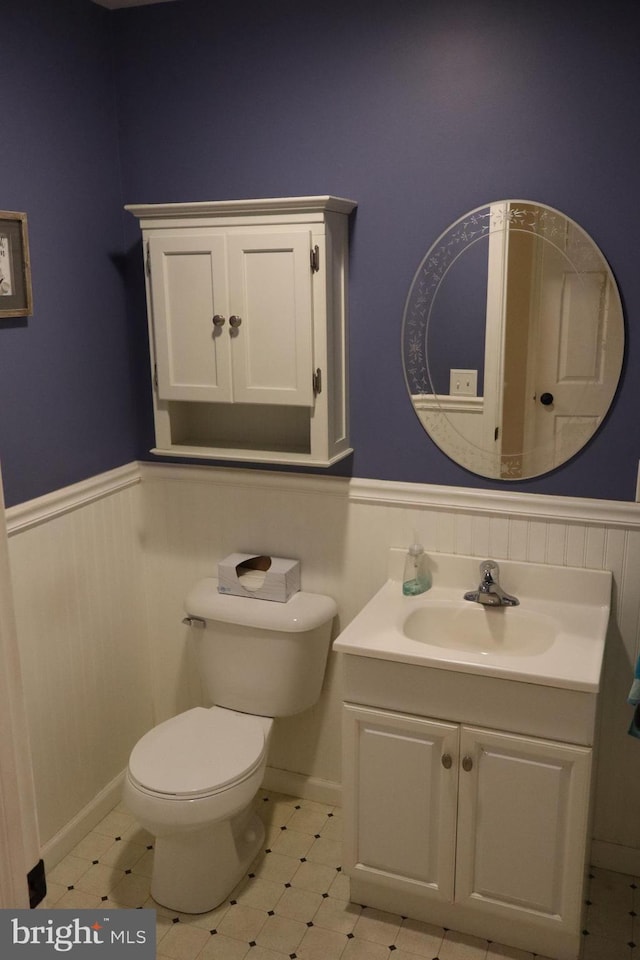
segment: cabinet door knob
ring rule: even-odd
[[[471,771],[473,767],[473,761],[472,757],[467,755],[463,758],[462,763],[463,770],[467,772]]]
[[[450,769],[453,763],[451,755],[447,753],[444,753],[441,759],[442,764],[445,769]]]
[[[240,326],[242,322],[242,318],[236,315],[232,315],[229,319],[230,326],[235,329],[236,329]]]
[[[217,328],[222,327],[225,322],[225,317],[221,315],[217,314],[213,316],[212,321],[213,325]]]

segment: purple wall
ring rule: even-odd
[[[402,368],[400,332],[404,303],[414,272],[430,245],[449,224],[470,209],[499,198],[530,198],[555,206],[585,226],[608,257],[618,278],[630,320],[628,371],[613,412],[590,447],[568,465],[543,478],[508,488],[547,493],[633,500],[640,447],[639,389],[629,372],[639,365],[633,323],[640,310],[640,281],[635,220],[640,191],[637,174],[640,75],[635,3],[614,2],[599,13],[581,2],[494,0],[411,0],[323,3],[186,0],[117,13],[119,98],[125,195],[128,203],[332,193],[359,201],[353,229],[350,333],[353,460],[337,469],[357,476],[498,488],[453,464],[423,433],[406,395]]]
[[[109,12],[83,0],[2,0],[0,39],[0,209],[27,212],[35,305],[33,317],[23,320],[0,320],[0,454],[7,504],[23,501],[135,459],[138,450],[132,364],[134,352],[126,317],[124,289],[121,274],[123,239]]]
[[[142,456],[152,444],[141,261],[137,223],[121,211],[122,203],[180,201],[333,193],[358,200],[352,238],[350,331],[353,458],[335,470],[357,476],[498,488],[456,466],[424,435],[405,392],[399,335],[404,303],[414,272],[432,241],[465,211],[492,200],[511,197],[538,200],[562,210],[588,230],[611,262],[625,303],[628,339],[625,377],[613,410],[594,442],[570,464],[541,479],[507,486],[512,490],[633,500],[640,447],[637,324],[640,302],[637,238],[640,60],[637,54],[636,3],[614,0],[600,11],[577,0],[456,0],[374,0],[325,3],[183,0],[110,13],[85,0],[3,0],[0,79],[5,114],[0,132],[0,208],[28,211],[33,262],[35,313],[27,322],[0,323],[0,451],[8,503],[17,502]]]

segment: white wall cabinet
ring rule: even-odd
[[[580,923],[589,808],[591,748],[355,705],[344,704],[344,797],[346,824],[345,866],[351,877],[352,899],[551,956],[577,957],[580,945]]]
[[[145,259],[156,438],[155,453],[179,456],[327,466],[349,454],[347,360],[347,295],[348,215],[356,204],[332,196],[272,200],[128,206],[141,223]]]

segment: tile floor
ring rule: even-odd
[[[151,907],[157,910],[157,960],[392,960],[531,960],[536,955],[349,903],[348,879],[341,871],[341,810],[314,802],[261,791],[254,802],[266,828],[265,848],[228,900],[209,914],[193,916],[164,909],[148,897],[154,839],[143,831],[121,805],[117,807],[49,873],[47,906],[61,908],[126,908]],[[640,912],[640,880],[595,868],[590,876],[582,960],[640,960],[640,928],[634,907]]]

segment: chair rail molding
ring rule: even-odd
[[[610,527],[640,528],[640,503],[480,489],[364,478],[322,477],[311,474],[223,467],[142,462],[138,464],[143,482],[155,480],[184,481],[226,485],[273,488],[341,497],[352,503],[431,509],[456,512],[467,512],[545,520],[585,523]]]
[[[30,528],[128,487],[140,483],[141,479],[139,463],[131,463],[91,477],[87,479],[51,492],[40,497],[7,508],[6,513],[7,532],[9,536]]]
[[[498,515],[631,529],[640,528],[640,503],[479,489],[365,478],[326,477],[302,472],[274,471],[192,464],[140,461],[130,463],[6,509],[7,532],[9,536],[130,486],[155,481],[187,482],[284,490],[340,498],[352,503]]]

